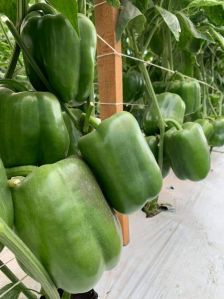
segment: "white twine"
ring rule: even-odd
[[[117,55],[121,57],[125,57],[136,61],[141,62],[147,65],[153,66],[162,70],[169,72],[173,74],[177,73],[177,71],[171,70],[162,66],[156,64],[136,57],[125,54],[119,52],[115,49],[103,38],[98,34],[97,33],[97,37],[104,43],[113,51],[108,53],[102,54],[97,56],[98,59],[101,58],[112,55]],[[219,92],[221,92],[220,91],[211,85],[206,82],[197,79],[190,76],[185,75],[179,72],[183,77],[190,79],[193,79],[197,81],[199,83]]]

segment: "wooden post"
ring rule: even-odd
[[[123,98],[122,75],[122,58],[118,55],[114,54],[112,49],[107,45],[99,37],[98,39],[97,53],[98,57],[97,63],[98,75],[99,90],[100,104],[100,113],[101,119],[105,119],[115,113],[123,110]],[[121,53],[121,43],[116,41],[116,36],[115,32],[117,16],[118,16],[118,11],[102,1],[103,0],[95,0],[96,7],[95,8],[95,22],[98,35],[101,37],[118,52]],[[118,213],[118,217],[122,227],[123,239],[123,244],[126,245],[129,243],[129,228],[128,217]]]

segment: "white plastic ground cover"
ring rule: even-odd
[[[99,299],[224,299],[224,153],[219,150],[212,154],[212,168],[210,174],[204,181],[196,183],[177,180],[172,173],[165,180],[160,202],[172,205],[172,209],[147,220],[142,212],[138,212],[130,217],[131,243],[124,248],[120,263],[115,269],[105,274],[95,289],[99,294]],[[24,274],[13,260],[9,266],[21,278]],[[38,284],[27,277],[24,281],[29,287],[38,289]],[[11,254],[5,250],[0,256],[5,261],[10,260]],[[7,282],[4,276],[0,273],[0,286]]]

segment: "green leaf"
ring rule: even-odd
[[[146,10],[151,7],[155,5],[153,4],[152,0],[131,0],[131,1],[141,12],[145,13]]]
[[[145,16],[140,12],[140,10],[129,1],[127,0],[123,0],[122,2],[122,6],[118,20],[116,28],[116,34],[117,40],[120,40],[123,32],[129,26],[137,32],[139,33],[143,31],[144,29],[145,24],[146,20]]]
[[[78,5],[76,0],[66,0],[66,5],[64,1],[58,0],[48,0],[48,1],[52,6],[66,17],[67,17],[77,32],[78,33],[79,33],[78,24]]]
[[[120,1],[118,0],[107,0],[107,3],[114,7],[119,8],[120,6]]]
[[[188,6],[188,8],[197,8],[206,7],[220,5],[224,5],[223,0],[193,0]]]
[[[181,10],[188,6],[191,1],[192,3],[192,0],[171,0],[170,5],[172,11],[175,10]]]
[[[159,13],[168,27],[169,29],[172,33],[177,41],[179,41],[181,29],[178,19],[174,14],[163,8],[158,6],[156,6],[156,9]]]
[[[16,22],[16,17],[17,1],[15,0],[10,0],[12,1],[4,0],[0,0],[0,14],[2,14],[6,16],[15,24]]]
[[[217,5],[215,6],[205,7],[204,10],[205,14],[211,23],[215,25],[216,26],[224,26],[224,5]]]
[[[190,19],[189,17],[188,17],[183,13],[180,12],[176,14],[178,18],[181,26],[181,38],[185,39],[186,41],[186,43],[189,38],[203,39],[202,40],[210,41],[206,35],[199,31],[197,29],[194,24]]]
[[[181,31],[180,40],[178,44],[179,48],[183,49],[190,52],[197,53],[201,48],[203,42],[205,41],[212,42],[207,35],[197,30],[197,29],[192,21],[184,14],[179,12],[177,15],[178,18],[181,26]]]
[[[13,287],[15,285],[12,283],[10,283],[4,286],[4,287],[0,289],[0,296],[4,294],[4,293],[6,294],[2,297],[0,298],[5,299],[18,299],[21,292],[21,288],[20,290],[19,286]]]

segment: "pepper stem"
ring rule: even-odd
[[[56,14],[56,13],[55,9],[51,6],[45,3],[40,2],[35,4],[34,4],[28,9],[28,13],[33,11],[37,11],[37,10],[41,11],[45,14]]]
[[[22,263],[29,273],[32,273],[33,277],[40,283],[46,294],[49,299],[60,299],[57,289],[54,284],[50,277],[40,262],[26,245],[9,227],[0,217],[0,242],[5,246],[9,248],[15,255],[18,260]]]
[[[100,124],[101,124],[101,120],[98,118],[91,116],[90,116],[89,120],[89,124],[95,129],[97,129]],[[85,113],[82,114],[85,115]]]
[[[94,107],[93,103],[90,102],[86,113],[85,116],[84,122],[83,131],[84,134],[88,133],[89,129],[90,122],[90,118]]]
[[[26,165],[28,166],[21,166],[9,168],[6,169],[6,173],[8,178],[21,176],[24,177],[31,173],[32,172],[39,167],[31,165]]]
[[[63,107],[68,114],[71,119],[78,130],[80,130],[79,126],[80,120],[81,119],[79,119],[73,114],[68,106],[64,104]],[[101,121],[100,119],[92,116],[90,116],[89,119],[89,125],[96,129],[99,125],[100,125]],[[86,113],[83,112],[82,115],[82,117],[86,118]]]
[[[174,125],[174,126],[177,130],[181,130],[182,128],[182,127],[178,122],[173,119],[164,119],[166,123],[166,124],[170,124],[169,123],[173,125]]]
[[[61,299],[70,299],[71,298],[71,294],[64,291],[62,296]]]

